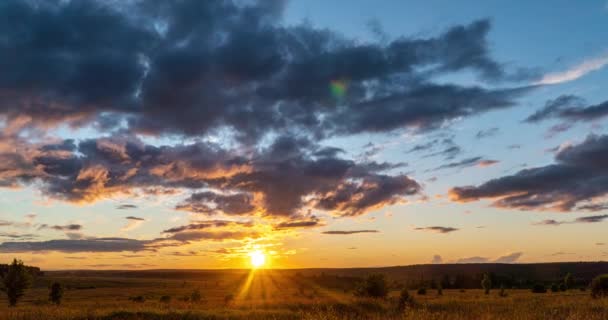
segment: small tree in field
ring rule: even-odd
[[[491,285],[492,287],[491,280],[488,274],[484,274],[482,281],[481,280],[481,285],[486,295],[490,293]]]
[[[402,311],[410,307],[414,306],[415,302],[415,301],[412,296],[411,297],[406,287],[401,291],[398,302],[398,307],[397,305],[398,310]]]
[[[199,289],[195,289],[191,294],[190,297],[190,301],[193,302],[200,302],[202,298],[202,296]]]
[[[6,293],[10,307],[15,306],[21,297],[25,294],[25,290],[30,286],[32,281],[31,276],[28,272],[22,261],[14,259],[12,263],[10,264],[6,273],[2,277],[2,282],[3,286],[2,290]]]
[[[439,296],[443,295],[443,291],[442,288],[443,290],[441,283],[438,283],[437,286],[437,295]]]
[[[372,274],[367,277],[359,286],[355,292],[355,295],[364,297],[381,298],[385,298],[388,294],[388,284],[384,275],[382,274]]]
[[[590,285],[591,293],[591,297],[596,298],[608,297],[608,274],[604,274],[606,275],[600,275],[593,279]]]
[[[60,305],[62,300],[64,291],[62,286],[59,282],[55,282],[51,285],[49,293],[49,301],[57,305]]]
[[[566,290],[572,289],[574,285],[574,281],[571,273],[567,273],[564,278],[563,283],[565,287]]]

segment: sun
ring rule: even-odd
[[[262,267],[265,263],[266,258],[264,253],[261,251],[257,250],[249,253],[250,258],[250,262],[253,268],[258,268]]]

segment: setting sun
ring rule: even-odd
[[[266,258],[264,253],[258,250],[259,251],[254,251],[249,254],[251,266],[254,268],[258,268],[262,267],[265,263]]]

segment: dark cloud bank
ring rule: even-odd
[[[522,210],[554,210],[563,211],[580,210],[595,211],[605,209],[607,204],[600,201],[608,192],[608,136],[589,135],[582,143],[561,148],[555,155],[555,163],[545,166],[522,170],[515,174],[491,180],[478,186],[457,187],[449,191],[453,200],[467,202],[486,198],[492,199],[495,206]]]
[[[30,1],[10,0],[0,1],[0,119],[6,124],[0,139],[7,148],[0,149],[0,187],[39,186],[45,196],[71,202],[88,203],[119,194],[134,195],[139,191],[160,194],[163,190],[186,189],[190,194],[174,208],[204,215],[261,216],[277,218],[276,229],[322,226],[320,220],[305,213],[305,208],[315,208],[339,216],[358,216],[376,208],[402,202],[421,192],[421,185],[409,176],[394,172],[403,165],[346,159],[343,150],[322,145],[324,138],[365,133],[383,133],[398,129],[433,130],[455,119],[514,106],[532,87],[499,87],[495,85],[536,77],[532,71],[508,69],[491,57],[487,37],[491,24],[487,19],[454,26],[432,37],[418,38],[404,36],[385,43],[362,43],[326,29],[318,29],[308,25],[286,26],[280,23],[284,1],[262,1],[239,5],[229,1],[130,1],[106,3],[99,1]],[[156,243],[122,238],[56,240],[0,245],[0,251],[36,250],[83,251],[137,251]],[[32,142],[18,133],[39,132],[61,125],[95,128],[105,136],[78,141]],[[165,232],[174,241],[256,236],[248,231],[207,232],[190,226],[180,232]],[[492,86],[486,87],[434,82],[434,76],[466,70]],[[191,143],[160,146],[147,144],[136,135],[190,138]],[[484,197],[487,193],[475,188],[455,189],[461,200]],[[441,155],[451,159],[462,151],[455,145],[447,145]],[[220,132],[232,143],[216,144],[205,138]],[[450,168],[482,163],[482,159],[466,159]],[[598,193],[583,186],[572,194]],[[133,205],[123,204],[116,209],[136,209]],[[566,161],[580,163],[571,153]],[[543,194],[546,200],[556,193]]]

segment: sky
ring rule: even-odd
[[[597,261],[608,258],[606,227],[608,220],[608,95],[602,85],[608,80],[608,7],[607,1],[405,1],[337,0],[133,1],[5,0],[0,7],[0,264],[18,258],[47,270],[68,269],[248,268],[251,252],[263,252],[269,268],[368,267],[431,263]]]

